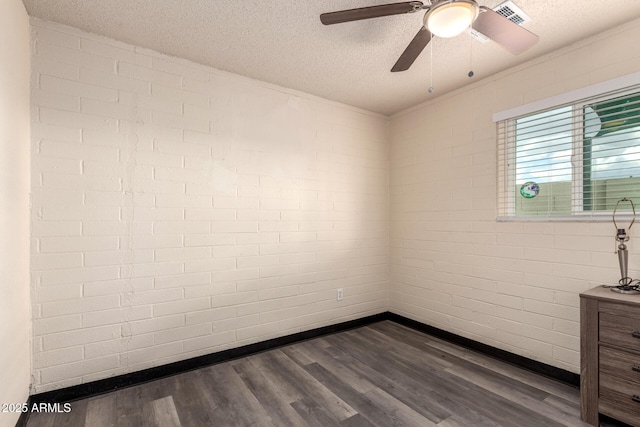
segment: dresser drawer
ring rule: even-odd
[[[624,317],[606,313],[600,313],[599,318],[599,342],[606,343],[616,346],[620,346],[640,352],[640,319],[636,318]]]
[[[599,351],[599,372],[616,377],[630,380],[632,382],[637,383],[640,387],[640,354],[605,346],[600,346]]]
[[[601,372],[599,386],[599,412],[634,426],[640,426],[640,384],[624,379],[607,374]]]

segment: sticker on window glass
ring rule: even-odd
[[[520,188],[520,193],[522,197],[529,199],[536,197],[539,193],[540,189],[538,184],[532,181],[531,181],[524,183]]]

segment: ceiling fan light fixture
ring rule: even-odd
[[[433,5],[425,15],[424,22],[425,27],[434,35],[439,37],[448,38],[454,37],[460,34],[470,27],[477,17],[480,9],[474,0],[440,0]]]

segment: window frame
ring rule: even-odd
[[[612,210],[584,210],[584,180],[585,176],[584,139],[585,107],[590,105],[633,93],[640,93],[640,73],[635,73],[630,75],[608,81],[494,114],[493,120],[496,124],[496,130],[498,139],[497,152],[497,221],[607,221],[611,219]],[[571,158],[572,169],[571,180],[571,205],[570,214],[554,215],[552,211],[545,215],[517,215],[516,210],[516,192],[512,190],[516,187],[516,166],[515,161],[516,151],[515,134],[516,120],[524,117],[567,106],[571,106],[572,127]]]

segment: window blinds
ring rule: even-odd
[[[623,90],[497,122],[498,150],[498,217],[561,217],[597,215],[612,211],[617,201],[623,197],[634,199],[640,204],[640,87]]]

